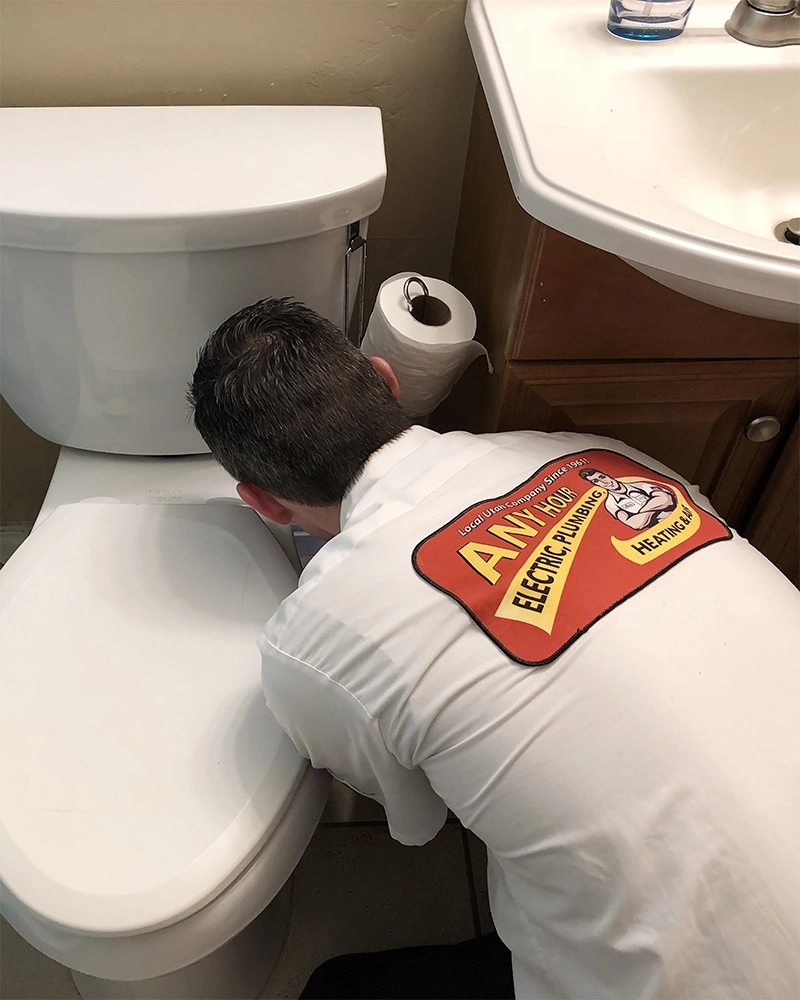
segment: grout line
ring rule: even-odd
[[[384,827],[388,828],[388,823],[384,820],[352,820],[348,821],[320,821],[318,826],[323,827]]]
[[[483,932],[480,923],[480,918],[474,877],[473,866],[469,845],[468,834],[466,829],[462,827],[462,842],[465,858],[470,899],[474,929],[476,938],[481,936]]]
[[[388,827],[388,824],[386,820],[344,820],[340,821],[331,820],[327,821],[320,821],[317,826],[326,827]],[[453,825],[459,822],[456,817],[448,817],[445,822],[445,825]]]

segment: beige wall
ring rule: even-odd
[[[155,0],[1,0],[0,5],[0,100],[4,106],[158,104],[345,104],[380,106],[383,113],[388,169],[385,202],[370,223],[368,296],[386,276],[407,269],[448,278],[476,76],[463,25],[466,0]],[[0,521],[7,522],[32,520],[44,494],[57,450],[34,436],[3,403],[0,419]]]

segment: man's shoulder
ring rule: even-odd
[[[380,578],[387,570],[392,555],[386,555],[381,561],[373,560],[363,546],[353,544],[345,532],[325,544],[306,567],[301,575],[297,589],[286,597],[265,627],[264,634],[273,645],[309,661],[314,660],[311,651],[327,644],[334,632],[345,632],[352,628],[351,618],[355,610],[362,610],[380,601]]]

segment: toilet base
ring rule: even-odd
[[[231,940],[204,958],[182,969],[153,978],[129,981],[106,980],[72,970],[73,981],[83,1000],[254,1000],[262,991],[274,968],[283,946],[289,922],[290,908],[290,879],[270,904],[248,925]]]

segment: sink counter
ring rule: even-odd
[[[682,37],[660,42],[629,41],[612,36],[605,27],[606,6],[593,0],[469,0],[467,31],[516,199],[529,214],[553,228],[622,257],[657,280],[701,300],[762,317],[790,320],[800,317],[800,248],[776,239],[775,225],[800,214],[800,47],[759,48],[731,39],[723,27],[734,6],[732,0],[697,0]]]

